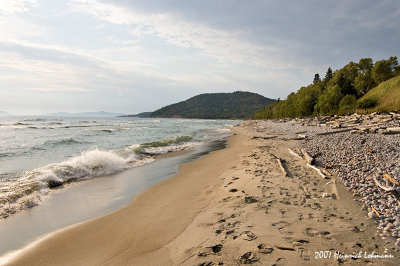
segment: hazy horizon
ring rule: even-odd
[[[0,1],[0,110],[13,114],[28,114],[34,115],[57,112],[87,112],[100,110],[128,114],[157,110],[166,105],[182,101],[199,94],[213,92],[251,91],[269,98],[284,99],[287,95],[312,82],[315,72],[323,77],[328,68],[337,69],[352,61],[358,62],[359,58],[370,57],[375,61],[400,55],[400,30],[400,2],[395,0],[380,1],[366,0],[324,2],[320,1],[247,1],[229,0],[225,1],[161,0],[136,1],[108,0],[77,0],[61,1],[39,0]]]

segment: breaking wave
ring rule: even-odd
[[[54,188],[63,186],[65,184],[93,178],[117,173],[127,169],[150,163],[155,160],[153,156],[178,151],[196,147],[202,143],[196,142],[188,142],[193,138],[184,136],[138,145],[133,145],[118,151],[114,151],[100,150],[96,148],[84,152],[63,162],[52,164],[25,172],[15,179],[1,180],[0,185],[0,218],[5,218],[21,210],[35,206]],[[67,139],[54,143],[50,145],[68,145],[70,142],[75,143],[76,141],[72,139]]]

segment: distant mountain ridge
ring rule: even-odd
[[[251,117],[258,110],[265,108],[266,105],[272,104],[275,100],[265,97],[255,93],[239,91],[231,93],[211,93],[201,94],[184,101],[169,105],[155,111],[151,115],[151,117],[180,118],[218,119],[242,119]]]
[[[0,111],[0,115],[8,115],[10,114],[4,111]]]
[[[134,114],[125,115],[121,115],[118,117],[131,117],[140,118],[144,118],[151,117],[149,116],[153,113],[151,112],[144,112],[140,113]]]
[[[102,111],[98,111],[100,112],[87,112],[77,113],[59,112],[55,113],[43,114],[43,116],[52,116],[71,117],[115,117],[120,116],[125,114],[119,113],[114,113]]]

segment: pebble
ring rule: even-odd
[[[387,114],[354,115],[347,117],[327,117],[296,119],[282,119],[278,121],[260,121],[259,126],[274,130],[285,135],[296,137],[296,132],[305,131],[308,138],[300,142],[303,149],[316,158],[316,164],[320,167],[325,167],[335,174],[360,202],[360,208],[368,210],[367,217],[378,220],[378,230],[382,237],[398,237],[400,229],[400,200],[390,193],[384,191],[375,184],[374,178],[379,179],[382,184],[392,184],[383,178],[383,174],[387,174],[400,183],[400,134],[387,135],[359,130],[323,135],[317,134],[331,131],[339,123],[342,127],[351,121],[357,119],[359,127],[365,126],[370,127],[379,124],[379,128],[400,127],[400,113],[396,112],[391,115]],[[372,207],[380,213],[379,217],[372,209]],[[396,242],[396,246],[400,245],[399,237]],[[394,187],[400,191],[400,187]],[[325,192],[322,197],[326,197]]]

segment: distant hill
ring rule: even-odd
[[[256,111],[265,107],[265,106],[274,102],[275,101],[255,93],[238,91],[233,93],[215,93],[201,94],[184,101],[167,106],[155,111],[151,115],[151,117],[169,117],[190,118],[213,119],[242,119],[251,117],[254,113]]]
[[[151,112],[144,112],[136,114],[125,115],[121,115],[118,117],[131,117],[140,118],[144,118],[151,117],[149,116],[153,113]]]
[[[8,115],[10,114],[4,111],[0,111],[0,115]]]
[[[76,113],[60,112],[47,114],[43,114],[43,116],[52,116],[71,117],[115,117],[123,115],[122,113],[113,113],[101,111],[97,112],[88,112]]]
[[[395,110],[400,110],[400,75],[384,82],[380,84],[376,87],[372,89],[365,95],[358,100],[358,107],[365,107],[365,109],[359,109],[356,111],[361,113],[368,112],[387,112]]]

